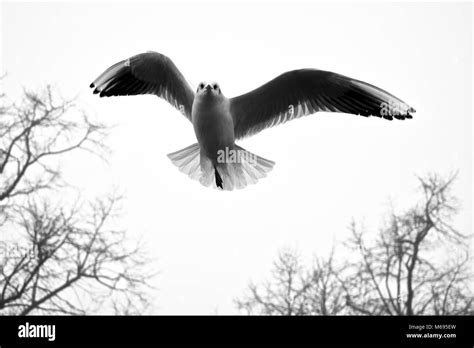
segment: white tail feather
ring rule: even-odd
[[[173,164],[177,166],[180,171],[188,175],[191,179],[198,180],[202,185],[207,186],[213,185],[217,189],[215,172],[217,171],[222,180],[222,189],[227,190],[240,189],[244,188],[248,185],[257,183],[259,179],[265,177],[267,173],[271,171],[275,163],[271,161],[258,156],[236,145],[235,150],[239,152],[238,161],[219,161],[214,165],[210,159],[200,152],[200,147],[197,143],[176,152],[168,154]]]

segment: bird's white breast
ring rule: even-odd
[[[217,155],[217,150],[225,150],[225,147],[233,148],[234,144],[234,129],[233,120],[230,113],[228,99],[224,97],[218,97],[208,96],[206,97],[197,97],[194,101],[192,111],[192,120],[196,136],[201,147],[209,158],[214,159]]]

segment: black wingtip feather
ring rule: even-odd
[[[94,88],[95,87],[94,83],[91,83],[90,86],[90,88]]]

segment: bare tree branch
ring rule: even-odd
[[[281,250],[277,260],[274,264],[274,268],[272,276],[273,281],[265,283],[260,290],[255,284],[249,284],[249,293],[242,298],[234,300],[238,309],[250,314],[275,315],[299,315],[316,314],[331,315],[341,313],[344,302],[343,294],[338,285],[338,281],[335,275],[338,271],[333,265],[333,252],[327,260],[316,259],[312,269],[308,271],[304,270],[297,252],[291,249]]]
[[[23,100],[18,104],[13,104],[2,108],[0,128],[0,202],[7,200],[20,195],[25,196],[43,189],[50,188],[53,182],[57,182],[60,177],[60,171],[52,165],[49,159],[80,149],[101,155],[106,150],[104,146],[105,126],[90,121],[86,114],[78,109],[73,101],[56,100],[52,88],[48,86],[42,93],[34,93],[25,91]]]
[[[363,234],[353,223],[351,227],[353,238],[351,242],[352,249],[359,251],[364,269],[354,274],[350,282],[354,287],[346,287],[346,295],[349,304],[354,311],[363,314],[412,315],[435,314],[468,314],[473,312],[472,301],[466,300],[472,297],[472,271],[465,266],[469,257],[468,237],[457,231],[451,225],[452,217],[457,211],[455,198],[451,195],[450,190],[456,174],[444,179],[436,175],[430,175],[425,178],[418,178],[422,199],[412,208],[401,214],[392,213],[390,222],[381,232],[379,236],[371,246],[366,247]],[[446,247],[451,243],[458,252],[467,254],[463,261],[450,259],[452,263],[440,259],[439,255],[447,254]],[[353,269],[360,269],[360,262],[353,262]],[[384,283],[383,290],[380,283]],[[397,294],[395,299],[393,294]]]

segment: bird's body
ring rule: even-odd
[[[235,143],[233,120],[230,111],[228,99],[221,94],[215,95],[210,89],[196,96],[193,103],[192,110],[192,121],[195,133],[199,144],[203,152],[215,165],[217,162],[217,157],[219,150],[225,150],[227,148],[233,148]],[[212,84],[206,84],[206,86],[212,86]]]
[[[207,186],[212,184],[224,190],[239,188],[255,183],[273,168],[274,162],[255,155],[237,145],[234,141],[255,134],[266,128],[303,116],[321,111],[347,113],[364,116],[375,116],[389,120],[397,119],[402,120],[412,118],[413,108],[391,94],[370,84],[331,72],[312,69],[303,69],[286,72],[253,91],[234,98],[225,97],[217,83],[200,83],[196,93],[192,90],[181,73],[169,58],[156,52],[146,52],[117,63],[102,73],[91,85],[95,93],[99,93],[101,97],[108,96],[147,94],[154,94],[166,100],[185,115],[192,122],[198,143],[168,155],[174,164],[183,172]]]

